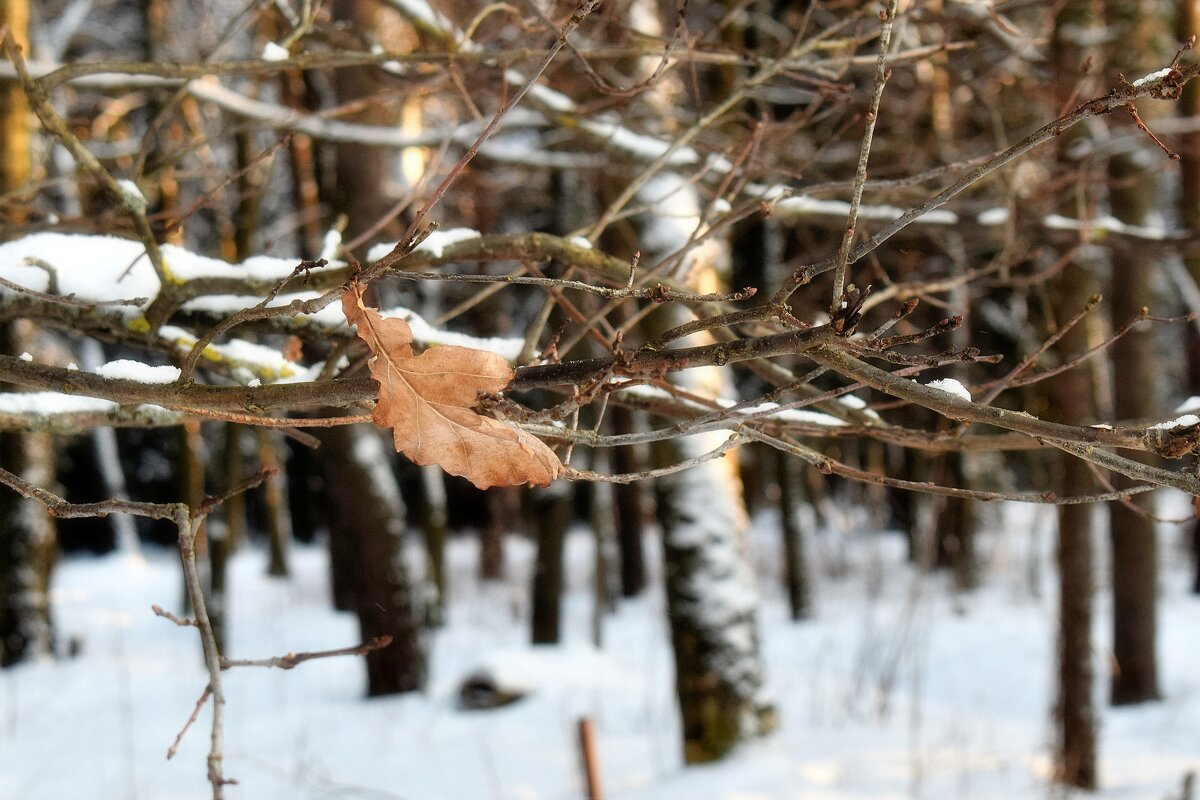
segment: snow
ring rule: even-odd
[[[99,366],[93,372],[106,378],[128,380],[148,384],[169,384],[179,379],[181,372],[179,368],[172,366],[152,366],[137,361],[125,359],[119,359]]]
[[[286,359],[277,349],[237,339],[221,343],[208,344],[202,353],[201,360],[223,364],[235,370],[247,370],[273,382],[288,380],[309,379],[313,376],[310,371]],[[198,340],[192,333],[182,328],[164,325],[159,330],[160,337],[174,344],[180,356],[186,356]]]
[[[564,113],[573,113],[576,109],[575,103],[564,94],[539,84],[530,87],[527,96],[539,104],[552,110]],[[516,86],[524,85],[528,79],[522,74],[514,70],[508,70],[505,74],[505,80],[509,83]]]
[[[50,274],[37,261],[53,270],[59,294],[74,294],[78,299],[104,302],[138,297],[153,298],[159,290],[160,283],[140,242],[107,236],[48,233],[37,233],[0,245],[0,276],[33,290],[45,292],[50,288]],[[276,281],[288,277],[300,262],[299,258],[252,257],[237,265],[191,252],[178,246],[163,244],[161,249],[168,272],[173,279],[182,280],[205,277]],[[13,291],[6,288],[0,288],[0,300]]]
[[[427,346],[450,345],[490,351],[498,354],[510,361],[516,361],[524,345],[524,339],[517,337],[479,337],[436,328],[415,312],[405,307],[380,311],[382,318],[400,318],[408,322],[415,340]]]
[[[342,237],[341,232],[335,229],[331,229],[325,233],[319,258],[330,262],[335,260],[342,243]]]
[[[428,252],[435,258],[442,258],[446,247],[464,241],[480,238],[480,232],[469,228],[453,228],[433,231],[415,248],[414,252]],[[374,262],[380,260],[394,250],[398,242],[376,244],[369,249],[367,257],[368,262]]]
[[[1143,226],[1128,224],[1110,215],[1101,215],[1089,220],[1080,220],[1057,214],[1051,214],[1044,217],[1042,222],[1048,229],[1079,231],[1088,230],[1094,238],[1102,238],[1105,234],[1112,233],[1156,241],[1164,240],[1173,235],[1163,226]]]
[[[31,362],[34,360],[32,354],[26,351],[19,354],[19,359],[26,362]]]
[[[286,48],[272,41],[267,43],[264,47],[261,56],[263,60],[272,62],[285,61],[290,58],[290,53]]]
[[[813,215],[824,216],[847,217],[850,210],[850,203],[839,200],[824,200],[802,195],[785,196],[788,190],[780,185],[766,187],[752,184],[746,187],[746,194],[759,196],[766,200],[777,200],[774,207],[776,213],[795,216],[806,216]],[[858,220],[892,221],[904,215],[909,210],[889,205],[878,205],[862,204],[858,210]],[[921,221],[928,224],[952,225],[958,223],[959,217],[953,212],[942,209],[932,209],[920,217]]]
[[[1053,513],[1008,507],[1009,516],[984,536],[984,589],[957,596],[940,577],[923,577],[906,564],[900,535],[864,533],[856,518],[809,536],[817,586],[817,619],[791,624],[777,573],[783,555],[774,516],[757,517],[750,536],[762,592],[759,614],[769,690],[778,702],[780,730],[716,765],[683,768],[662,593],[656,588],[605,619],[605,647],[590,646],[592,534],[578,530],[567,538],[563,646],[527,646],[527,618],[533,546],[521,536],[507,540],[507,583],[478,584],[476,538],[454,536],[448,545],[449,621],[433,638],[431,685],[424,695],[366,700],[363,666],[353,658],[313,661],[290,671],[237,669],[227,672],[226,773],[241,783],[225,790],[229,798],[403,797],[411,800],[500,797],[535,800],[582,797],[573,725],[584,714],[596,724],[598,761],[607,797],[617,800],[764,800],[768,798],[982,800],[1054,796],[1048,778],[1056,602],[1052,581]],[[0,671],[0,800],[83,797],[95,800],[204,797],[209,712],[206,708],[171,762],[162,757],[205,684],[193,630],[175,627],[149,612],[153,602],[171,609],[179,594],[178,554],[149,548],[144,562],[120,556],[66,558],[55,573],[53,593],[60,640],[79,639],[80,656]],[[1100,800],[1177,797],[1183,774],[1197,768],[1196,743],[1200,738],[1200,676],[1193,667],[1200,647],[1200,600],[1188,594],[1181,537],[1166,536],[1163,545],[1160,664],[1165,702],[1119,709],[1100,706]],[[284,581],[265,576],[266,553],[243,549],[230,561],[230,656],[255,657],[342,646],[359,640],[353,616],[330,610],[327,560],[323,551],[302,545],[293,551],[294,576]],[[535,688],[527,699],[493,712],[466,712],[455,708],[457,682],[481,666],[491,666],[509,683]],[[1100,601],[1095,626],[1099,698],[1111,628],[1109,602]],[[647,540],[651,571],[661,581],[658,548]],[[1028,581],[1044,568],[1042,592]]]
[[[435,28],[441,27],[436,14],[430,5],[424,0],[388,0],[391,4],[409,18],[418,21]]]
[[[1194,414],[1185,414],[1172,420],[1156,424],[1150,427],[1151,430],[1170,430],[1179,427],[1186,427],[1200,424],[1200,417]]]
[[[1180,404],[1175,410],[1178,413],[1182,413],[1194,411],[1200,411],[1200,396],[1191,396]]]
[[[841,420],[829,415],[801,408],[797,409],[781,408],[778,403],[768,402],[740,409],[737,413],[743,415],[766,416],[773,419],[804,424],[832,427],[841,426],[847,424]],[[718,398],[715,402],[719,405],[726,408],[736,405],[735,401]]]
[[[119,406],[114,402],[102,399],[64,394],[56,392],[14,392],[0,394],[0,413],[17,414],[35,414],[39,416],[72,413],[105,412],[114,410]]]
[[[1158,80],[1167,76],[1172,72],[1172,68],[1167,67],[1146,75],[1134,81],[1132,85],[1135,87],[1139,87],[1145,84]]]
[[[122,200],[126,207],[136,209],[144,213],[147,208],[147,201],[140,189],[134,181],[127,179],[120,179],[116,181],[122,193]]]
[[[984,226],[996,226],[1001,225],[1007,222],[1010,216],[1009,209],[1002,207],[995,207],[984,211],[978,214],[976,218],[977,223]]]
[[[651,161],[659,158],[670,152],[666,164],[673,166],[690,165],[700,163],[701,159],[696,150],[688,146],[675,147],[671,141],[631,131],[614,119],[589,119],[580,120],[580,127],[596,137],[603,140],[612,148],[626,153],[641,160]]]
[[[955,379],[941,379],[927,383],[926,386],[955,396],[968,402],[972,402],[972,397],[969,391],[962,383]]]

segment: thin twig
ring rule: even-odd
[[[184,736],[191,726],[197,719],[202,708],[205,703],[212,694],[211,686],[206,686],[201,696],[197,701],[191,714],[175,738],[172,744],[167,751],[166,757],[169,761],[177,754],[179,746]]]
[[[318,659],[351,655],[361,656],[390,646],[393,640],[391,635],[383,635],[374,638],[369,642],[350,647],[320,651],[289,653],[283,656],[258,659],[233,659],[222,657],[220,662],[222,670],[236,667],[262,667],[289,670],[307,661]]]
[[[874,78],[874,89],[866,117],[866,124],[857,164],[850,207],[842,240],[836,257],[830,315],[836,313],[843,300],[850,248],[856,232],[857,218],[867,176],[867,168],[882,95],[890,73],[886,66],[892,31],[897,13],[898,0],[889,0],[887,9],[880,12],[881,27],[878,58]]]

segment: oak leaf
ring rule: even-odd
[[[528,483],[545,486],[561,474],[563,466],[551,449],[534,436],[472,410],[482,394],[502,391],[515,376],[507,361],[496,353],[457,346],[436,346],[414,356],[412,328],[401,318],[383,318],[377,310],[363,304],[364,285],[354,281],[342,295],[343,312],[372,353],[368,364],[373,378],[380,384],[379,399],[372,416],[375,424],[392,428],[396,449],[418,465],[436,464],[449,473],[467,478],[479,489]]]

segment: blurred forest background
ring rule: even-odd
[[[0,462],[8,488],[0,492],[0,750],[0,797],[133,796],[249,796],[261,784],[286,796],[513,797],[619,797],[1006,796],[1054,785],[1130,797],[1192,797],[1200,730],[1195,658],[1200,539],[1193,509],[1200,403],[1200,102],[1187,43],[1200,29],[1195,0],[613,0],[597,3],[414,0],[0,0],[7,60],[0,71]],[[341,317],[340,291],[354,273],[369,281],[368,304],[409,321],[419,350],[455,344],[498,353],[518,369],[510,392],[482,398],[484,413],[544,439],[571,470],[547,487],[489,487],[394,454],[388,435],[369,423],[368,351]],[[120,692],[116,754],[85,738],[47,762],[31,755],[106,692]],[[173,782],[157,762],[201,693],[213,733],[187,733],[195,768]],[[271,759],[305,761],[294,741],[265,745],[290,723],[310,731],[326,770],[262,780]],[[245,689],[232,674],[307,647],[316,662]],[[970,755],[955,749],[966,714],[993,727]],[[441,737],[485,738],[496,751],[436,750]],[[415,693],[428,711],[349,701]],[[178,669],[186,686],[156,694],[154,678]],[[199,629],[202,647],[161,644],[188,636],[168,621]],[[905,720],[890,709],[901,684],[911,688]],[[161,549],[181,544],[188,584]],[[378,777],[393,747],[403,774]],[[587,718],[578,769],[573,724]],[[543,774],[532,754],[554,747]]]

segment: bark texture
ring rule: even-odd
[[[1154,494],[1140,494],[1125,502],[1109,504],[1112,552],[1113,618],[1113,666],[1111,676],[1111,701],[1116,706],[1159,699],[1156,644],[1157,620],[1157,531],[1152,517],[1156,507]],[[1120,420],[1152,416],[1160,410],[1161,363],[1153,329],[1146,322],[1112,345],[1114,416]],[[1148,141],[1137,151],[1116,155],[1110,163],[1110,199],[1114,215],[1123,222],[1145,225],[1156,209],[1159,151]],[[1144,14],[1146,3],[1124,0],[1109,4],[1109,27],[1124,46],[1114,51],[1114,67],[1132,75],[1140,67],[1154,68],[1151,62],[1132,63],[1130,58],[1136,50],[1139,60],[1163,55],[1171,47],[1162,15]],[[1120,326],[1145,308],[1155,306],[1154,282],[1160,265],[1138,253],[1119,249],[1114,252],[1111,299],[1112,323]],[[1114,485],[1125,488],[1135,482],[1122,476],[1114,476]],[[1138,461],[1155,463],[1151,454],[1133,454]],[[1153,113],[1148,103],[1142,113]]]
[[[1097,787],[1097,740],[1093,689],[1095,674],[1091,642],[1094,583],[1093,571],[1092,522],[1093,507],[1086,505],[1067,505],[1058,508],[1059,620],[1056,779],[1063,784],[1089,790]],[[1091,43],[1101,41],[1102,8],[1088,0],[1070,0],[1059,14],[1056,31],[1056,102],[1065,103],[1078,90],[1090,96],[1097,87],[1094,80],[1081,87],[1079,77],[1082,64],[1089,58],[1100,60]],[[1080,422],[1095,418],[1095,388],[1091,370],[1086,365],[1059,375],[1053,386],[1053,404],[1061,418]],[[1063,322],[1083,308],[1098,286],[1088,266],[1077,259],[1065,267],[1054,286],[1053,316]],[[1060,458],[1056,491],[1062,495],[1083,494],[1095,489],[1089,468],[1083,461],[1064,454]],[[1063,337],[1055,351],[1063,357],[1086,350],[1090,342],[1086,325],[1078,325]],[[1069,141],[1060,141],[1060,160],[1067,169],[1074,166],[1065,155]]]
[[[570,522],[572,510],[570,484],[565,481],[557,481],[547,488],[532,490],[530,496],[537,541],[536,559],[532,587],[531,640],[533,644],[555,644],[561,640],[561,610],[564,579],[563,551],[565,534]]]
[[[367,654],[368,695],[379,696],[423,689],[428,674],[421,610],[404,562],[403,547],[405,512],[399,489],[389,466],[392,459],[377,431],[361,425],[348,427],[322,429],[315,434],[322,440],[321,455],[330,506],[331,555],[343,577],[337,582],[342,600],[357,614],[363,641],[387,634],[393,637],[393,645]]]

